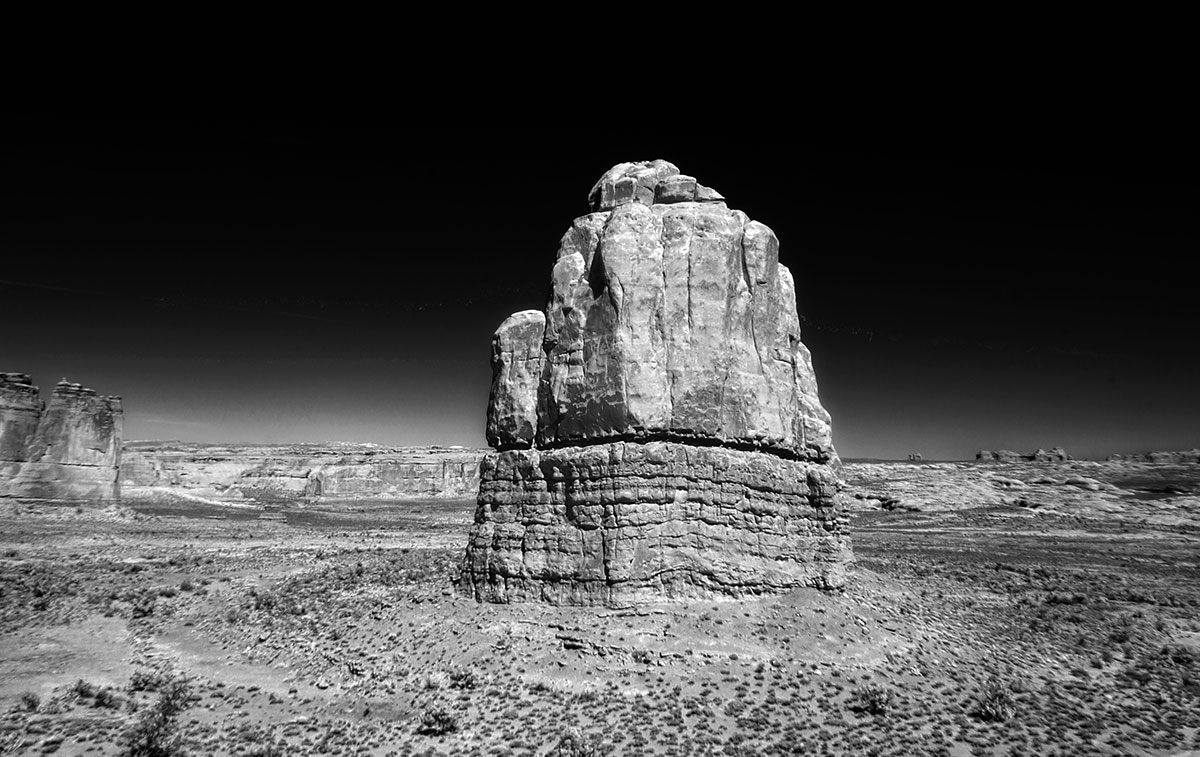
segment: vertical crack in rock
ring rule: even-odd
[[[778,240],[768,227],[727,206],[722,196],[661,161],[617,164],[588,192],[591,212],[575,220],[563,236],[554,267],[552,292],[544,312],[523,310],[502,323],[493,340],[493,381],[488,412],[488,439],[494,448],[481,465],[478,507],[460,572],[460,589],[482,601],[606,604],[677,597],[738,597],[802,588],[837,589],[852,558],[843,512],[836,505],[838,461],[807,348],[801,343],[793,279],[778,257]]]

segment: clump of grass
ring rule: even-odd
[[[886,715],[891,708],[894,700],[894,692],[881,686],[873,684],[867,684],[854,690],[851,696],[851,708],[863,712],[878,716]]]
[[[19,698],[19,704],[22,709],[29,712],[34,712],[39,708],[40,702],[40,697],[36,694],[27,690],[21,694]]]
[[[974,714],[980,719],[991,722],[1005,722],[1012,718],[1015,713],[1015,701],[1008,686],[998,679],[993,678],[985,684]]]

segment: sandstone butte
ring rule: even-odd
[[[490,451],[481,463],[477,508],[458,582],[463,593],[491,602],[542,601],[559,604],[611,604],[688,597],[741,597],[809,587],[828,589],[842,586],[852,555],[843,512],[835,503],[840,462],[831,440],[830,418],[820,402],[809,350],[801,343],[793,277],[779,261],[779,242],[770,228],[727,206],[722,196],[663,160],[616,165],[602,176],[588,195],[591,212],[575,219],[562,238],[551,275],[552,291],[544,311],[524,310],[503,321],[492,341],[493,376],[486,427]]]
[[[57,384],[47,405],[41,400],[39,390],[25,373],[0,373],[0,496],[70,499],[116,500],[120,497],[119,476],[123,411],[120,397],[99,395],[94,391],[63,379]]]

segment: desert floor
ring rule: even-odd
[[[482,605],[454,593],[451,582],[475,507],[467,500],[330,503],[308,508],[232,507],[186,500],[117,506],[21,501],[0,502],[0,754],[108,755],[161,746],[192,755],[585,755],[1167,755],[1200,748],[1200,466],[1088,463],[984,465],[949,463],[849,463],[845,472],[856,564],[849,587],[840,595],[809,591],[742,601],[698,601],[604,608]]]

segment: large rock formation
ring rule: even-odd
[[[126,444],[120,473],[125,501],[153,500],[170,493],[222,502],[296,503],[347,500],[471,497],[478,491],[481,450],[452,447],[383,447],[378,445],[341,443],[270,445],[207,444],[143,441]]]
[[[976,462],[997,462],[1004,463],[1027,462],[1065,462],[1073,459],[1062,447],[1055,447],[1050,450],[1039,448],[1035,452],[1025,455],[1008,450],[991,451],[987,450],[979,450],[976,454]]]
[[[83,499],[119,499],[122,411],[120,397],[98,395],[95,391],[64,380],[55,387],[48,405],[41,402],[38,389],[26,374],[0,373],[0,496]]]
[[[1123,454],[1114,454],[1108,457],[1108,461],[1119,462],[1148,463],[1183,464],[1193,464],[1200,463],[1200,448],[1191,450],[1171,451],[1154,451],[1145,453]]]
[[[483,461],[477,513],[463,566],[461,587],[490,602],[536,599],[568,603],[606,603],[651,596],[742,595],[809,586],[826,588],[841,585],[851,550],[836,503],[838,457],[831,441],[830,418],[819,401],[810,355],[800,339],[793,278],[778,261],[779,243],[770,228],[727,206],[722,197],[664,161],[619,164],[606,173],[588,195],[593,212],[576,219],[560,241],[546,312],[522,311],[503,322],[493,339],[493,383],[487,419],[487,440],[495,449]]]

